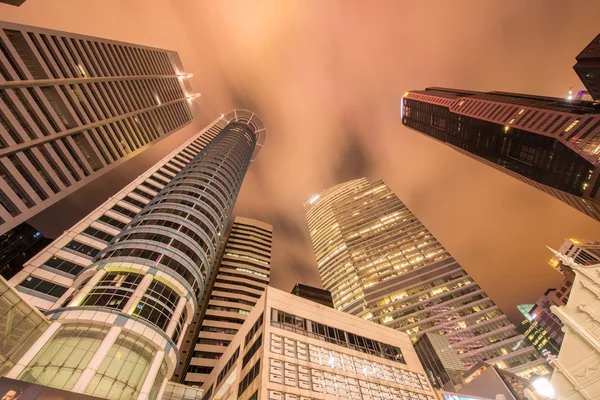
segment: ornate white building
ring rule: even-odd
[[[565,335],[558,358],[554,363],[555,369],[551,380],[556,393],[556,398],[563,400],[583,400],[600,399],[600,264],[586,265],[577,264],[572,259],[552,250],[558,259],[573,269],[576,275],[568,303],[564,306],[557,307],[553,305],[552,310],[563,322]]]

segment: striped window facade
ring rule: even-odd
[[[0,235],[134,155],[144,150],[153,143],[191,122],[194,116],[181,63],[176,52],[96,38],[2,22],[0,26],[0,179]]]

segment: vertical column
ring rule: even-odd
[[[163,351],[159,351],[156,355],[150,367],[146,376],[145,381],[143,385],[137,398],[137,400],[148,400],[150,392],[154,384],[164,358],[165,354]]]
[[[175,331],[176,327],[185,307],[187,300],[185,297],[181,297],[178,303],[169,323],[165,331],[167,336],[171,337]],[[185,320],[184,323],[185,325]]]
[[[106,272],[105,270],[98,270],[87,283],[83,286],[79,292],[69,304],[68,307],[75,307],[79,305],[95,285],[99,282]]]
[[[88,363],[88,364],[76,382],[71,390],[74,392],[83,393],[91,381],[108,352],[118,337],[122,330],[122,328],[118,326],[113,326],[109,331],[104,339]]]
[[[6,375],[7,378],[17,379],[18,377],[23,371],[28,364],[29,364],[42,348],[50,339],[58,329],[62,325],[57,322],[53,322],[33,345],[21,358],[17,363]]]
[[[154,277],[151,273],[144,276],[144,277],[137,287],[129,300],[128,300],[123,309],[123,312],[130,315],[134,312],[137,305],[142,298],[144,294],[149,287]]]

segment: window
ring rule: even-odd
[[[43,280],[33,276],[29,276],[23,281],[19,284],[19,288],[20,287],[59,298],[67,291],[67,288],[53,283],[48,281]]]
[[[123,222],[110,217],[106,215],[102,215],[97,221],[99,221],[107,224],[119,229],[123,229],[126,225],[127,224]]]
[[[226,347],[232,342],[228,340],[216,339],[207,339],[201,338],[196,342],[199,344],[212,345],[222,347]]]
[[[69,261],[67,261],[57,257],[52,257],[44,263],[44,266],[50,267],[74,276],[79,274],[84,268],[83,266],[74,263]]]
[[[242,365],[242,369],[244,367],[260,348],[262,345],[262,333],[250,348],[249,348],[244,356]]]
[[[188,372],[194,373],[205,374],[210,374],[214,368],[215,367],[199,366],[191,366],[188,368]]]
[[[88,227],[81,233],[83,233],[108,243],[112,240],[114,236],[108,233],[102,231],[98,229],[92,227]]]
[[[131,218],[135,217],[135,216],[137,213],[128,209],[125,208],[118,205],[116,205],[111,208],[111,210],[127,216]]]
[[[246,375],[240,383],[239,385],[238,394],[238,399],[248,387],[258,375],[260,371],[260,362],[261,360],[259,358],[252,368]]]
[[[216,386],[217,387],[227,375],[230,370],[239,356],[240,348],[238,347],[234,353],[230,358],[217,377]]]
[[[245,337],[245,342],[244,346],[247,346],[248,344],[251,340],[260,327],[262,326],[264,318],[264,313],[262,313]]]
[[[193,357],[197,358],[210,359],[218,360],[222,357],[222,353],[210,352],[196,351],[194,352],[193,353]]]
[[[79,242],[75,240],[73,240],[65,246],[65,249],[69,249],[69,250],[77,252],[91,258],[95,257],[100,251],[100,250],[88,245]]]

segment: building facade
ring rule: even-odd
[[[6,376],[12,378],[109,399],[158,399],[179,362],[179,350],[186,330],[208,285],[208,279],[218,259],[218,250],[246,171],[264,143],[265,131],[260,119],[249,111],[235,110],[218,118],[62,235],[33,259],[9,282],[27,302],[45,311],[52,324]]]
[[[210,288],[207,292],[200,318],[199,329],[192,335],[190,360],[184,372],[183,382],[187,385],[202,386],[225,351],[237,332],[268,285],[270,280],[271,249],[272,243],[272,226],[262,222],[248,218],[236,217],[229,234],[223,246],[223,251],[219,262],[213,273]]]
[[[194,116],[191,104],[192,95],[177,52],[103,39],[15,24],[0,22],[0,179],[0,235],[74,191],[173,132],[191,122]]]
[[[565,335],[558,358],[553,362],[554,370],[551,380],[557,399],[568,400],[595,399],[600,391],[600,369],[598,365],[600,358],[600,322],[598,316],[600,312],[600,285],[597,278],[600,273],[600,263],[584,265],[576,263],[573,259],[555,251],[555,256],[565,265],[570,267],[575,273],[575,279],[567,305],[553,306],[552,310],[563,322]]]
[[[431,400],[435,398],[419,361],[406,334],[389,329],[382,328],[368,322],[306,299],[268,287],[253,309],[204,385],[204,400],[215,400],[235,398],[242,400],[266,399],[271,400],[362,399]]]
[[[577,61],[573,68],[586,88],[591,97],[596,100],[600,100],[600,34],[595,37],[591,43],[586,46],[576,58]]]
[[[532,373],[546,374],[549,370],[534,348],[528,344],[500,309],[442,245],[382,181],[370,182],[363,178],[335,186],[314,197],[305,204],[306,215],[312,242],[324,288],[331,291],[335,308],[374,322],[409,334],[414,342],[425,333],[444,334],[467,368],[482,360],[520,375],[527,376]]]
[[[600,221],[600,103],[500,92],[479,92],[439,88],[406,92],[401,101],[401,118],[404,125],[442,142],[454,149],[551,195],[595,219]]]
[[[331,294],[328,290],[318,288],[298,283],[294,287],[291,293],[293,294],[329,307],[334,308],[333,301]]]
[[[25,262],[35,255],[45,247],[51,243],[53,239],[46,238],[36,229],[27,223],[23,223],[0,236],[0,276],[6,279],[9,279],[22,269]]]

